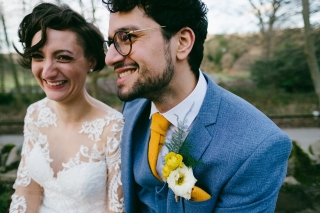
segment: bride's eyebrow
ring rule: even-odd
[[[54,55],[62,53],[65,53],[74,54],[72,51],[64,49],[59,49],[61,50],[57,50],[53,52]],[[39,50],[36,50],[30,53],[31,54],[41,53],[42,54],[43,53],[41,49],[37,49]]]
[[[57,50],[53,52],[56,56],[56,54],[65,53],[74,54],[72,51],[64,49],[60,49],[62,50]]]

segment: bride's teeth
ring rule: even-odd
[[[55,83],[47,82],[50,86],[57,86],[62,84],[66,81],[60,81],[58,82],[53,82]]]
[[[125,72],[119,74],[119,77],[122,78],[133,73],[135,71],[133,70],[129,70]]]

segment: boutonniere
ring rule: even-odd
[[[191,192],[197,181],[193,174],[193,169],[196,164],[202,163],[197,161],[191,156],[192,146],[188,141],[184,141],[188,133],[186,123],[187,122],[186,118],[188,114],[191,110],[193,106],[193,104],[191,108],[183,120],[179,121],[178,115],[177,117],[178,125],[177,129],[173,132],[172,136],[169,142],[166,142],[165,144],[169,151],[164,158],[164,166],[162,167],[163,177],[167,181],[169,189],[170,187],[175,194],[175,198],[178,202],[178,198],[182,197],[188,200],[191,198]]]

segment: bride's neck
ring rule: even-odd
[[[88,118],[93,107],[89,100],[90,96],[83,99],[83,100],[72,103],[65,104],[61,103],[55,102],[55,109],[57,113],[58,119],[65,123],[81,123],[87,120],[88,120]]]

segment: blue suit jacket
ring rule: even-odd
[[[122,179],[126,212],[175,212],[206,213],[210,212],[225,213],[274,212],[279,190],[285,177],[287,169],[287,162],[291,149],[291,139],[285,134],[269,119],[262,113],[244,100],[220,87],[205,75],[208,85],[207,92],[199,113],[186,140],[194,145],[193,157],[204,163],[196,166],[194,170],[194,176],[198,180],[196,184],[212,196],[209,200],[202,202],[194,202],[190,200],[180,199],[176,203],[172,190],[167,188],[167,184],[159,181],[153,176],[149,167],[147,157],[150,122],[149,118],[150,108],[150,101],[143,99],[138,99],[124,104],[123,111],[125,122],[122,138]]]

